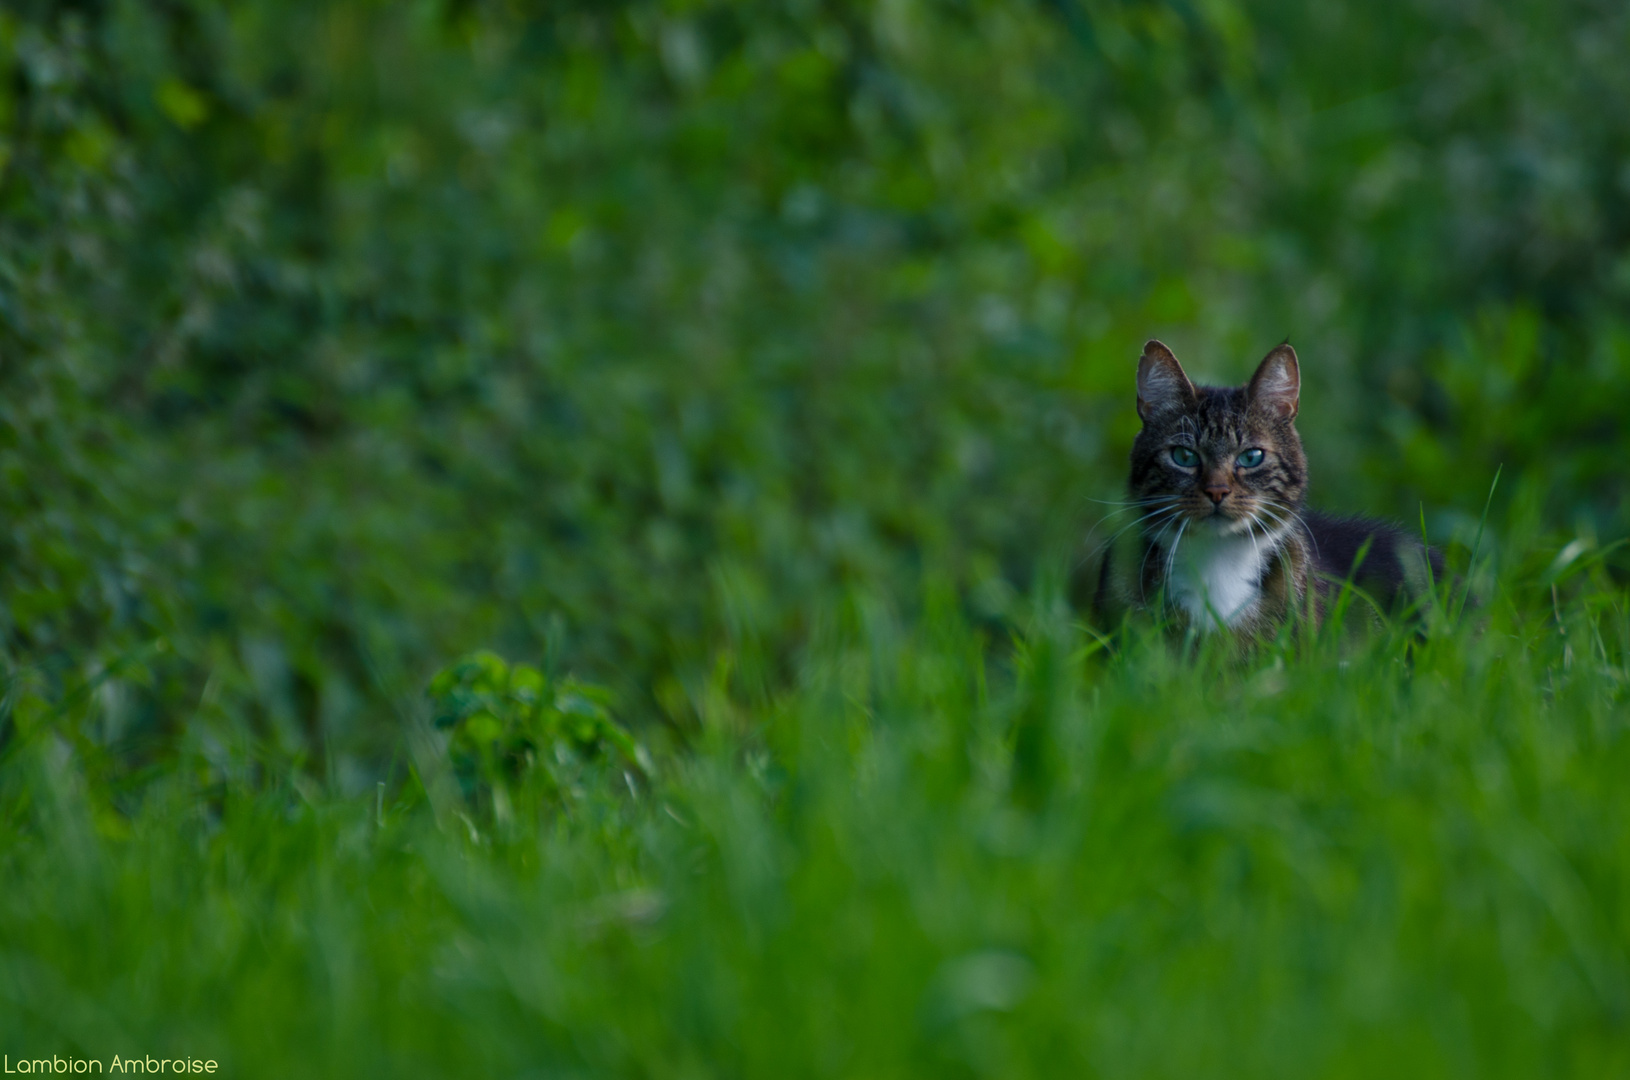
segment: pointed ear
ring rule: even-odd
[[[1259,409],[1271,417],[1291,419],[1297,415],[1299,404],[1299,364],[1294,349],[1286,342],[1276,347],[1263,359],[1247,388],[1252,407]]]
[[[1185,372],[1171,351],[1158,340],[1151,340],[1146,343],[1139,361],[1137,375],[1137,407],[1140,418],[1147,420],[1152,414],[1192,404],[1195,398],[1195,391]]]

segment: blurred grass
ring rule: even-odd
[[[1440,543],[1469,534],[1495,466],[1507,466],[1509,500],[1556,545],[1623,534],[1630,333],[1626,326],[1627,125],[1596,103],[1626,94],[1618,8],[1532,3],[1372,10],[1338,5],[898,4],[884,5],[566,4],[536,16],[502,4],[12,5],[0,22],[0,354],[0,569],[7,664],[42,673],[59,697],[140,652],[144,673],[120,675],[109,742],[160,753],[196,725],[218,739],[252,738],[353,792],[366,790],[393,747],[390,695],[478,645],[555,662],[618,689],[632,718],[688,737],[721,656],[733,656],[730,693],[753,702],[787,680],[812,631],[807,613],[834,591],[861,587],[908,606],[927,580],[947,580],[990,618],[1069,560],[1100,499],[1119,489],[1135,418],[1126,398],[1137,343],[1158,333],[1201,375],[1232,380],[1288,332],[1306,360],[1305,421],[1321,506],[1427,520]]]
[[[1623,1071],[1622,736],[1630,379],[1630,136],[1625,11],[1602,3],[1341,4],[1020,2],[598,3],[18,3],[0,12],[0,795],[4,810],[0,1049],[217,1053],[240,1072],[984,1073],[1502,1074]],[[1301,353],[1315,505],[1421,521],[1484,600],[1417,650],[1394,636],[1232,665],[1135,642],[1112,654],[1056,599],[1125,467],[1137,346],[1158,334],[1202,377],[1233,381],[1287,332]],[[509,818],[448,779],[423,692],[435,671],[480,647],[532,665],[547,686],[595,686],[656,759],[650,781],[569,754],[544,770],[559,784]],[[1468,552],[1495,469],[1504,468],[1478,566]]]
[[[636,790],[614,771],[584,775],[568,813],[479,825],[468,815],[439,831],[415,787],[384,805],[278,787],[227,789],[207,813],[185,759],[117,833],[101,826],[95,791],[60,742],[38,737],[13,750],[0,773],[7,887],[0,902],[0,1040],[92,1057],[147,1047],[216,1056],[231,1075],[908,1075],[1605,1076],[1630,1066],[1622,1024],[1630,996],[1625,707],[1630,608],[1597,567],[1562,583],[1552,612],[1523,616],[1542,586],[1498,592],[1480,621],[1415,642],[1406,630],[1357,640],[1339,635],[1244,666],[1209,653],[1185,659],[1154,638],[1107,653],[1042,597],[1012,650],[993,650],[942,595],[912,628],[863,604],[832,620],[819,650],[765,712],[704,714],[705,736]]]

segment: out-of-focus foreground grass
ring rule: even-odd
[[[0,776],[6,888],[0,895],[0,1039],[20,1053],[181,1053],[219,1058],[225,1075],[1032,1076],[1605,1076],[1630,1068],[1623,1024],[1630,1001],[1630,797],[1624,725],[1630,610],[1597,568],[1563,585],[1544,616],[1520,616],[1526,594],[1501,592],[1461,628],[1273,652],[1246,666],[1132,638],[1113,656],[1046,602],[999,661],[946,594],[912,627],[861,599],[834,612],[794,685],[763,711],[706,710],[699,744],[639,779],[617,767],[578,771],[553,813],[512,812],[502,823],[447,787],[436,807],[414,786],[387,800],[335,797],[285,784],[201,791],[207,761],[184,758],[116,828],[64,744],[39,736],[13,750]]]
[[[1630,391],[1630,122],[1625,10],[1598,3],[1341,4],[1017,2],[575,2],[537,14],[504,2],[21,3],[0,11],[0,820],[8,886],[0,902],[0,1049],[20,1053],[208,1052],[241,1071],[864,1072],[1346,1073],[1616,1071],[1626,1002],[1621,756]],[[1200,375],[1231,382],[1288,333],[1305,361],[1302,415],[1319,507],[1419,521],[1482,601],[1413,652],[1407,640],[1190,664],[1145,641],[1111,653],[1056,598],[1125,466],[1134,356],[1158,334]],[[424,690],[435,672],[480,647],[537,666],[526,694],[438,729]],[[1504,467],[1478,560],[1470,552],[1495,468]]]

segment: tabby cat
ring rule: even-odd
[[[1245,387],[1195,387],[1171,351],[1158,340],[1146,343],[1137,370],[1137,407],[1143,426],[1132,448],[1128,495],[1140,517],[1132,552],[1107,551],[1098,578],[1095,607],[1113,619],[1121,610],[1163,606],[1178,624],[1204,631],[1223,630],[1248,641],[1273,636],[1289,618],[1305,618],[1316,626],[1334,590],[1347,578],[1385,606],[1420,595],[1428,582],[1442,577],[1442,557],[1402,530],[1374,520],[1328,516],[1304,509],[1308,469],[1296,423],[1301,379],[1296,354],[1287,342],[1269,352]]]

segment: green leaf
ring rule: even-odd
[[[154,91],[154,98],[161,111],[182,130],[191,131],[207,119],[210,112],[209,102],[203,94],[176,78],[170,77],[162,81]]]

